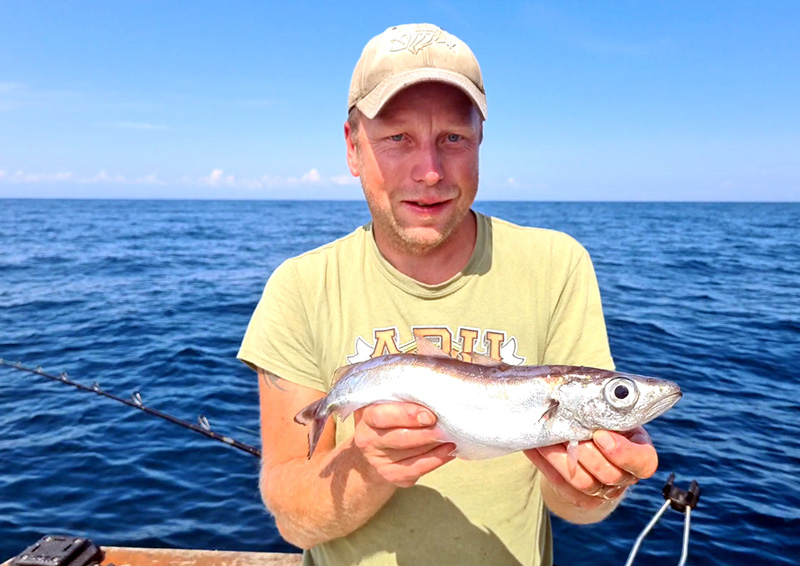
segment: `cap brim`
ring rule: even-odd
[[[463,91],[471,100],[478,110],[484,120],[487,118],[487,107],[485,94],[469,79],[461,74],[443,69],[431,68],[421,68],[392,76],[382,81],[367,95],[355,105],[367,118],[372,119],[376,117],[383,106],[398,92],[412,85],[427,82],[438,82],[448,84],[456,87]]]

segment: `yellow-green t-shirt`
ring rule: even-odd
[[[574,239],[560,232],[523,227],[477,213],[477,239],[474,252],[464,270],[443,284],[424,285],[399,272],[379,254],[369,223],[341,239],[285,262],[273,272],[250,322],[238,358],[302,386],[328,392],[336,368],[380,355],[414,350],[414,333],[429,337],[449,353],[460,353],[468,362],[470,352],[478,352],[512,364],[563,364],[613,368],[596,279],[589,255]],[[540,494],[537,470],[524,455],[518,453],[494,459],[477,461],[456,460],[422,477],[414,487],[399,489],[386,505],[362,527],[348,535],[317,546],[305,555],[305,564],[344,565],[551,565],[552,547],[549,517]],[[335,422],[337,444],[353,435],[352,418]]]

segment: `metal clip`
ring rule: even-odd
[[[210,424],[208,420],[204,415],[200,415],[199,417],[198,415],[198,422],[200,426],[203,430],[210,431],[211,429]]]
[[[684,566],[688,557],[688,548],[690,528],[690,520],[691,510],[697,505],[700,495],[700,488],[696,481],[692,480],[688,491],[674,486],[674,473],[670,473],[667,481],[662,490],[662,494],[666,501],[638,536],[632,549],[625,566],[632,566],[635,557],[643,541],[670,505],[673,509],[685,513],[683,542],[681,558],[678,566]]]
[[[134,404],[138,407],[143,407],[143,400],[141,395],[140,392],[136,391],[131,394],[131,399]]]

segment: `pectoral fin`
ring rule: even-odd
[[[557,409],[559,405],[559,401],[555,399],[551,399],[548,406],[538,420],[540,422],[551,418],[555,416]]]

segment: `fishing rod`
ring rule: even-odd
[[[198,424],[191,423],[145,405],[142,396],[139,391],[132,392],[130,400],[122,398],[102,390],[97,382],[90,387],[72,380],[66,372],[55,375],[45,372],[40,365],[34,368],[28,367],[19,362],[9,362],[0,357],[0,365],[16,370],[42,376],[52,380],[72,386],[78,389],[106,397],[133,408],[138,409],[146,413],[163,419],[174,424],[187,428],[207,437],[213,439],[260,458],[262,452],[254,447],[213,431],[210,426],[208,419],[201,414],[198,418]]]

